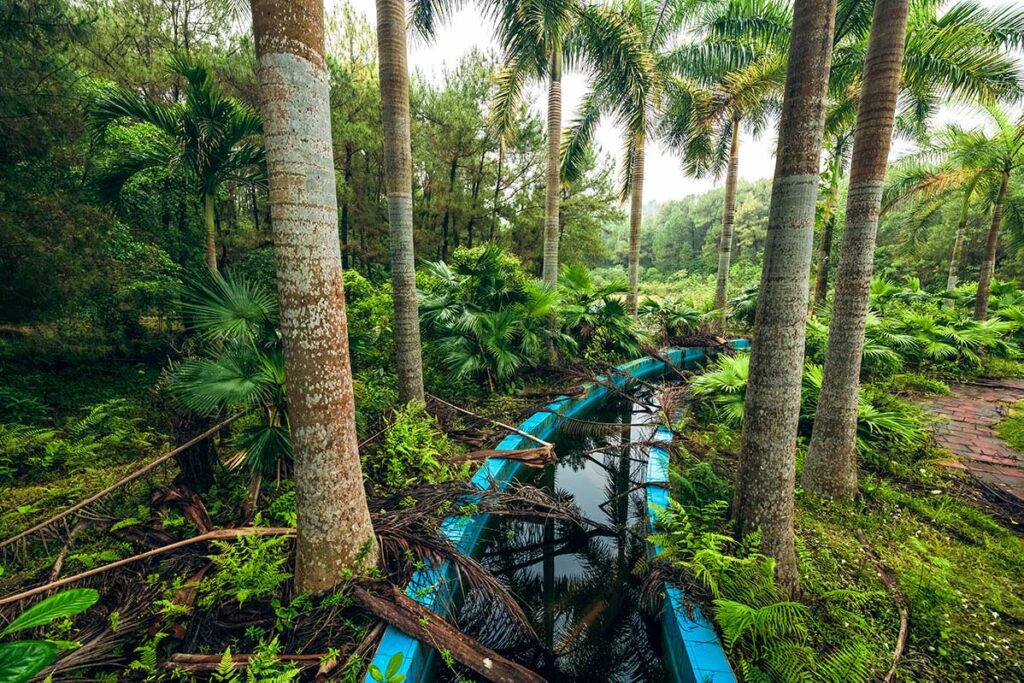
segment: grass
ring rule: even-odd
[[[1009,416],[1000,422],[996,427],[997,434],[1012,447],[1020,451],[1024,451],[1024,400],[1011,407]]]

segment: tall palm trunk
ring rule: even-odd
[[[974,312],[974,320],[983,320],[987,318],[991,284],[994,274],[998,242],[1010,174],[1009,170],[1003,170],[996,202],[994,206],[991,226],[987,237],[985,254],[981,269]]]
[[[392,285],[395,312],[394,335],[399,397],[401,402],[424,401],[423,375],[418,307],[415,276],[415,259],[413,233],[412,172],[408,69],[407,64],[405,4],[400,0],[377,0],[377,28],[384,142],[384,161],[388,203]]]
[[[811,252],[828,79],[830,70],[835,12],[835,0],[796,0],[766,241],[745,405],[741,456],[737,476],[734,508],[738,533],[745,536],[761,530],[761,551],[776,559],[776,577],[783,591],[795,592],[798,582],[794,536],[795,448],[799,413]]]
[[[725,188],[725,201],[723,211],[722,231],[720,236],[718,268],[714,306],[719,313],[715,324],[716,332],[724,333],[727,313],[727,299],[729,272],[730,268],[738,177],[740,130],[740,118],[734,117],[732,124],[732,136]]]
[[[860,371],[863,351],[868,298],[885,175],[890,147],[903,60],[909,0],[876,0],[864,72],[851,165],[845,227],[842,240],[823,379],[809,450],[803,472],[803,486],[812,493],[840,499],[852,499],[857,490],[856,440]]]
[[[816,264],[814,293],[810,310],[812,314],[822,306],[827,297],[831,259],[832,244],[837,218],[837,206],[839,195],[839,173],[838,164],[831,174],[829,193],[827,204],[827,214],[820,238]]]
[[[324,60],[323,6],[321,0],[251,0],[264,128],[281,323],[288,383],[288,404],[294,455],[298,537],[295,576],[297,592],[320,593],[335,587],[346,569],[375,564],[377,549],[363,485],[358,449],[339,241],[337,235],[337,195],[332,153],[329,99],[329,79]]]
[[[557,284],[558,272],[560,193],[560,175],[561,119],[561,85],[562,57],[560,49],[556,49],[551,56],[550,65],[547,122],[548,145],[547,153],[546,195],[542,274],[543,282],[552,287]]]
[[[970,199],[974,189],[974,185],[972,183],[965,193],[957,228],[949,266],[946,291],[952,291],[956,289],[958,282],[959,270],[963,244],[965,236],[969,212]]]
[[[204,193],[203,197],[204,207],[204,219],[206,235],[206,255],[208,268],[210,272],[214,273],[218,272],[217,248],[216,243],[217,232],[215,208],[215,196],[211,193]]]
[[[627,306],[631,315],[636,316],[638,308],[638,292],[639,270],[640,242],[643,214],[643,192],[645,159],[644,155],[645,139],[644,132],[636,134],[634,145],[634,158],[632,167],[631,188],[630,225],[629,258],[628,266],[629,290],[627,297]]]

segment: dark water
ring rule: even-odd
[[[555,439],[558,464],[541,470],[521,470],[521,478],[575,504],[585,518],[601,523],[605,529],[583,529],[569,522],[504,517],[492,520],[492,533],[482,561],[497,574],[517,598],[544,645],[532,643],[501,619],[487,621],[493,607],[482,603],[486,598],[471,599],[463,611],[463,625],[476,620],[478,637],[503,655],[536,670],[550,681],[664,681],[659,623],[641,605],[641,579],[634,575],[634,567],[646,558],[645,535],[646,505],[642,486],[646,466],[641,449],[622,448],[623,444],[649,439],[653,428],[628,425],[652,420],[651,414],[624,400],[613,399],[581,419],[622,425],[611,429],[570,423]]]

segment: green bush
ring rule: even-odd
[[[399,491],[405,488],[422,484],[434,484],[468,476],[469,462],[459,466],[453,464],[451,459],[457,448],[439,428],[435,419],[420,404],[410,404],[395,412],[389,420],[380,446],[364,457],[364,468],[370,481],[390,491]]]
[[[274,595],[283,582],[292,576],[285,569],[289,560],[288,539],[283,536],[270,536],[249,535],[239,537],[235,542],[217,541],[213,543],[220,553],[209,556],[217,571],[203,581],[200,605],[210,607],[225,598],[235,599],[241,606],[250,601],[260,601]]]

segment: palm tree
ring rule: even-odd
[[[698,43],[676,50],[668,57],[679,75],[668,86],[670,115],[666,119],[666,134],[671,144],[682,153],[687,173],[698,177],[726,173],[725,192],[714,305],[718,313],[714,329],[724,331],[727,309],[728,282],[732,248],[741,130],[746,124],[756,136],[767,127],[778,107],[778,97],[786,72],[786,51],[791,19],[789,5],[775,0],[731,0],[723,6],[713,3],[697,25],[702,37]]]
[[[405,3],[401,0],[377,0],[377,28],[384,144],[384,160],[388,199],[392,286],[394,305],[394,333],[399,395],[400,402],[424,401],[423,374],[416,284],[413,230],[411,135],[405,17]]]
[[[901,160],[889,174],[883,196],[882,217],[893,207],[910,197],[920,195],[942,202],[951,193],[960,193],[960,209],[949,263],[946,290],[952,292],[958,286],[961,257],[972,203],[982,194],[983,172],[973,169],[957,167],[954,160],[947,160],[943,163],[929,163],[912,155]]]
[[[126,182],[141,172],[159,168],[180,168],[197,188],[201,196],[206,233],[207,264],[210,271],[217,271],[215,205],[218,189],[224,182],[233,180],[260,185],[265,185],[264,152],[256,139],[263,130],[259,112],[222,94],[206,68],[185,57],[176,57],[171,64],[171,72],[185,81],[185,95],[183,101],[171,104],[154,101],[139,92],[120,86],[110,86],[91,103],[88,113],[90,126],[96,139],[101,141],[112,124],[130,121],[151,126],[162,134],[153,145],[124,151],[100,178],[101,194],[112,198],[117,196]]]
[[[343,571],[375,565],[378,552],[363,485],[357,440],[339,243],[337,237],[337,198],[331,139],[328,74],[324,60],[323,4],[318,0],[252,0],[252,15],[266,141],[268,174],[275,220],[273,224],[281,331],[288,382],[288,403],[294,455],[298,534],[295,579],[297,591],[316,594],[331,589],[343,577]]]
[[[857,119],[857,129],[851,162],[851,176],[835,297],[830,324],[824,374],[810,446],[802,477],[804,487],[815,494],[842,499],[851,499],[857,491],[856,441],[860,372],[875,244],[883,187],[896,112],[910,0],[876,0]]]
[[[913,2],[909,11],[896,130],[905,137],[920,138],[931,115],[942,102],[991,101],[1020,93],[1020,67],[1008,51],[1024,43],[1024,10],[1008,6],[988,10],[969,0],[951,6],[940,15],[938,3]],[[842,0],[839,7],[835,40],[836,46],[830,85],[833,100],[826,122],[826,137],[830,160],[825,175],[826,187],[818,254],[812,311],[823,303],[827,294],[832,232],[836,224],[835,211],[840,182],[849,161],[867,46],[872,4],[860,0]]]
[[[742,450],[736,481],[734,507],[737,530],[742,536],[761,531],[761,551],[776,559],[776,575],[783,593],[796,591],[798,580],[794,535],[795,447],[799,415],[810,262],[820,157],[836,5],[830,1],[796,0],[784,95],[781,112],[775,174],[745,404]]]

